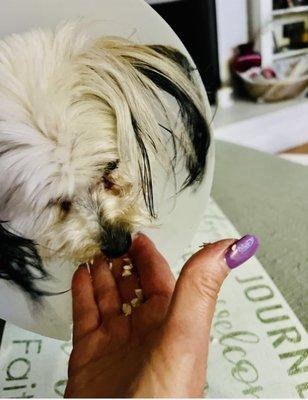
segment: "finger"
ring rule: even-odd
[[[94,292],[94,296],[98,307],[103,324],[115,315],[119,315],[121,312],[121,301],[116,282],[105,258],[100,256],[95,258],[93,265],[91,268],[92,283]]]
[[[138,333],[138,336],[141,338],[161,325],[165,318],[167,314],[170,301],[170,297],[166,296],[158,295],[152,295],[140,308],[136,308],[133,312],[133,321],[132,319],[133,326]]]
[[[218,294],[224,280],[230,271],[230,267],[233,268],[240,265],[254,254],[258,247],[258,240],[252,236],[246,236],[239,241],[232,239],[223,240],[206,246],[191,257],[184,266],[177,282],[168,317],[168,321],[172,324],[179,326],[186,335],[192,335],[195,344],[208,343],[211,324]]]
[[[175,283],[175,279],[169,266],[166,260],[157,249],[154,244],[146,235],[139,233],[133,242],[129,253],[134,265],[138,272],[143,293],[147,299],[155,295],[163,295],[170,297],[174,289]]]
[[[101,322],[99,312],[94,297],[93,289],[90,275],[85,265],[79,267],[73,275],[72,284],[73,319],[73,341],[74,343],[90,332],[98,328]]]
[[[140,288],[140,284],[137,272],[134,267],[135,266],[131,265],[131,261],[126,257],[119,259],[114,259],[112,262],[112,272],[117,285],[122,303],[130,303],[132,299],[136,298],[135,290]],[[131,270],[128,272],[132,275],[125,276],[125,271],[123,267],[127,265],[131,267]]]

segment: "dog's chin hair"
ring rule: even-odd
[[[155,221],[158,212],[154,203],[156,182],[153,172],[154,162],[158,162],[175,181],[175,192],[189,187],[198,187],[204,176],[210,137],[204,100],[195,82],[195,69],[181,52],[171,47],[158,45],[143,45],[119,38],[90,38],[84,28],[76,22],[68,22],[59,25],[55,32],[39,30],[9,37],[0,42],[0,219],[9,222],[1,227],[0,236],[5,239],[1,255],[0,278],[12,281],[36,298],[43,296],[34,283],[47,278],[43,265],[44,260],[59,256],[84,261],[96,254],[105,233],[104,226],[121,226],[129,232],[133,232]],[[184,164],[181,183],[177,172]],[[12,228],[7,231],[3,226]]]

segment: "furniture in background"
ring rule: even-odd
[[[216,93],[220,85],[220,79],[218,57],[217,28],[216,23],[216,7],[215,0],[146,0],[160,16],[161,15],[176,33],[182,41],[195,62],[207,91],[210,102],[215,104]]]
[[[250,22],[250,37],[256,39],[256,49],[261,52],[263,66],[273,66],[277,69],[281,69],[288,68],[289,64],[297,60],[302,56],[308,54],[308,48],[304,43],[304,34],[303,37],[303,43],[302,47],[292,45],[292,37],[295,37],[297,32],[302,31],[303,33],[308,30],[308,4],[305,2],[300,3],[296,2],[292,2],[293,6],[285,8],[278,8],[274,9],[275,1],[271,0],[249,0]]]

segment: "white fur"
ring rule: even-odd
[[[133,231],[141,225],[148,224],[150,220],[143,200],[138,167],[139,150],[130,121],[131,110],[138,116],[141,131],[155,142],[160,159],[167,165],[166,142],[157,118],[159,106],[152,93],[158,94],[165,109],[160,108],[161,115],[169,113],[167,99],[150,80],[138,73],[127,60],[120,57],[132,55],[150,63],[156,63],[177,81],[201,109],[202,105],[193,88],[182,72],[166,59],[155,60],[145,46],[135,46],[125,40],[112,38],[91,39],[78,24],[72,22],[59,25],[55,32],[47,30],[37,30],[21,35],[13,35],[0,42],[0,221],[7,221],[7,229],[38,242],[40,255],[46,259],[55,255],[79,262],[88,260],[100,251],[100,238],[104,222],[123,224]],[[102,180],[107,163],[120,159],[118,168],[110,174],[114,183],[114,190],[106,190]],[[71,210],[66,214],[60,209],[59,202],[67,199],[72,202]],[[190,144],[180,129],[177,133],[187,151],[191,151]],[[144,89],[145,83],[153,92]]]

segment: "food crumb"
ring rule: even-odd
[[[122,306],[122,310],[125,316],[127,316],[131,315],[132,311],[132,308],[130,304],[128,303],[124,303]]]
[[[137,289],[135,289],[135,291],[136,297],[142,301],[143,299],[143,293],[141,288]]]
[[[127,277],[132,275],[132,274],[130,270],[124,270],[122,273],[122,277]]]
[[[122,278],[123,277],[127,277],[132,275],[131,269],[132,271],[133,267],[131,264],[127,264],[123,266]]]
[[[141,299],[136,297],[137,298],[133,298],[131,301],[131,303],[132,307],[136,308],[140,307],[141,303],[142,305]]]

